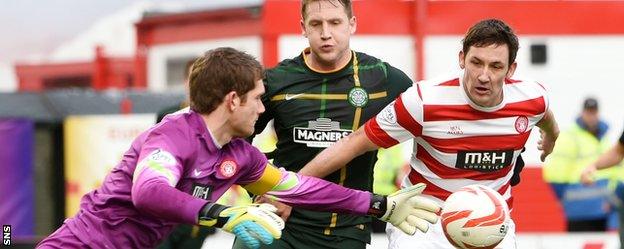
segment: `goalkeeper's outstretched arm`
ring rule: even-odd
[[[425,184],[418,184],[404,189],[388,196],[377,195],[369,192],[350,189],[321,179],[302,175],[287,171],[278,169],[268,163],[260,179],[243,187],[257,195],[267,194],[272,198],[289,205],[312,210],[364,215],[372,215],[378,218],[391,223],[409,234],[414,234],[416,230],[427,231],[429,223],[435,223],[438,217],[435,213],[439,211],[439,206],[434,202],[419,195],[425,188]]]

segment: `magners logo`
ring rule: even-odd
[[[306,144],[308,147],[325,148],[330,146],[334,143],[342,138],[347,136],[353,132],[350,130],[340,129],[340,123],[336,121],[332,121],[328,118],[318,118],[314,121],[308,121],[308,127],[293,127],[293,138],[294,142]]]
[[[480,171],[483,172],[491,172],[499,170],[510,165],[513,159],[514,150],[493,150],[491,151],[459,151],[457,155],[456,168]]]

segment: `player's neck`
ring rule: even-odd
[[[229,115],[222,108],[218,108],[209,114],[205,115],[201,115],[206,125],[218,147],[221,147],[226,144],[230,142],[233,137],[231,133],[230,125],[228,125],[227,118],[223,118]]]
[[[307,64],[311,69],[315,71],[324,73],[337,71],[345,67],[351,60],[352,55],[351,50],[346,50],[340,58],[334,62],[325,62],[317,55],[308,50],[308,51],[304,52],[305,60]]]

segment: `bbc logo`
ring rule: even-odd
[[[11,244],[11,225],[3,225],[3,245],[8,246],[12,245]]]

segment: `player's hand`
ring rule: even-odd
[[[540,159],[543,163],[544,162],[546,157],[551,153],[552,153],[558,134],[549,134],[540,129],[540,139],[538,142],[538,150],[542,151],[542,154],[540,155]]]
[[[586,168],[585,167],[581,173],[581,179],[580,179],[582,183],[587,185],[592,184],[593,184],[594,180],[594,176],[596,171],[597,171],[596,167],[594,164],[590,164]]]
[[[231,207],[227,207],[215,204],[216,208],[207,207],[208,210],[202,210],[203,216],[200,213],[200,225],[205,225],[221,227],[225,231],[233,233],[239,239],[249,248],[259,248],[261,244],[271,244],[273,240],[281,238],[281,232],[284,227],[284,221],[274,213],[278,210],[274,206],[264,203],[262,204],[253,204]],[[204,217],[214,217],[215,213],[219,216],[215,219],[207,219]]]
[[[407,234],[411,235],[415,234],[417,229],[423,232],[427,232],[430,223],[432,224],[438,221],[438,216],[437,214],[440,210],[440,206],[435,202],[420,195],[427,185],[418,182],[418,184],[402,189],[386,197],[387,199],[387,206],[384,214],[379,218],[382,220],[390,223]]]
[[[285,221],[287,221],[291,213],[292,209],[292,207],[288,205],[272,199],[263,195],[264,196],[260,196],[256,199],[256,203],[267,203],[272,205],[276,207],[277,209],[276,213]]]

